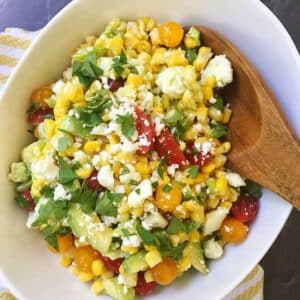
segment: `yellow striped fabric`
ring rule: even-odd
[[[15,28],[9,28],[0,34],[0,90],[5,83],[17,64],[18,61],[29,46],[32,40],[37,36],[38,32],[31,32]],[[259,266],[257,266],[231,293],[221,300],[263,300],[263,280],[264,276],[263,269]],[[0,281],[0,300],[10,300],[15,299],[8,291],[3,288]],[[211,299],[214,300],[220,300],[218,299]]]

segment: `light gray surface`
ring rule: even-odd
[[[300,261],[299,257],[300,249],[300,220],[298,212],[293,211],[285,227],[277,240],[265,257],[262,262],[265,272],[265,300],[296,300],[300,299]],[[71,0],[0,0],[0,31],[7,27],[21,27],[30,30],[35,30],[39,29],[43,26],[63,7]],[[300,0],[264,0],[263,2],[274,12],[286,27],[300,50]]]

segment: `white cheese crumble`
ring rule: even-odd
[[[153,120],[154,122],[156,135],[158,136],[164,128],[166,126],[161,122],[161,118],[158,116],[156,116]]]
[[[202,153],[205,155],[211,151],[213,147],[213,144],[210,142],[203,142],[202,145]]]
[[[222,247],[219,242],[218,242],[213,238],[210,239],[204,242],[204,256],[210,259],[216,259],[220,258],[223,254],[224,252]]]
[[[52,87],[52,91],[56,94],[59,94],[62,90],[65,84],[62,80],[58,80]]]
[[[160,213],[156,212],[142,219],[142,225],[146,230],[150,230],[154,228],[164,228],[168,225],[168,221],[165,219],[163,217]]]
[[[116,224],[118,223],[118,219],[114,217],[104,216],[101,217],[101,218],[103,222],[106,226],[112,226],[110,225]]]
[[[113,58],[111,57],[101,57],[97,60],[97,64],[103,71],[104,76],[109,77],[115,79],[115,75],[113,70],[112,68]]]
[[[54,199],[55,201],[60,200],[71,200],[72,196],[71,194],[67,192],[61,184],[59,184],[55,187],[54,192]]]
[[[50,183],[54,182],[57,176],[58,176],[59,168],[55,163],[55,161],[52,156],[47,155],[44,159],[38,160],[32,163],[31,166],[31,170],[33,175],[38,178],[42,178],[46,180],[49,184]]]
[[[180,168],[179,167],[179,165],[177,164],[173,164],[169,166],[168,165],[167,172],[168,174],[172,176],[175,176],[176,169]]]
[[[201,84],[204,85],[206,84],[206,81],[209,77],[214,76],[216,80],[216,83],[217,87],[222,88],[226,86],[228,84],[232,82],[233,78],[233,70],[230,62],[225,55],[218,55],[211,59],[210,61],[204,70],[202,70],[201,75]]]
[[[242,178],[238,173],[228,173],[226,174],[226,178],[228,181],[229,185],[234,186],[232,187],[236,187],[245,186],[246,184],[244,180]]]
[[[139,207],[141,206],[148,197],[152,196],[152,187],[151,182],[149,179],[145,179],[129,194],[128,198],[128,202],[129,206],[134,208]]]
[[[126,165],[126,166],[128,170],[128,173],[122,175],[121,174],[119,178],[121,183],[125,184],[131,182],[129,181],[134,181],[139,182],[141,180],[141,176],[139,172],[136,172],[136,171],[133,165],[129,164]]]
[[[132,235],[128,237],[122,237],[122,246],[127,247],[139,247],[141,244],[141,240],[139,236],[137,235]]]
[[[114,180],[113,171],[112,171],[110,166],[108,165],[100,168],[97,177],[97,181],[98,179],[99,184],[106,188],[111,189],[113,188],[114,184]]]

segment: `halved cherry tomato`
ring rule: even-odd
[[[163,261],[158,264],[151,269],[152,274],[155,281],[157,283],[160,285],[167,285],[169,284],[175,280],[177,276],[177,265],[175,261],[171,259],[167,258],[164,258]]]
[[[92,246],[81,246],[83,247],[76,248],[75,258],[74,259],[77,266],[80,271],[87,272],[91,272],[92,270],[92,262],[100,258],[101,256],[99,252],[91,247]]]
[[[90,188],[92,190],[99,192],[103,190],[103,188],[100,184],[97,179],[98,171],[96,170],[94,170],[90,177],[87,179],[86,183],[89,189]]]
[[[49,108],[43,109],[41,108],[33,112],[29,112],[27,117],[27,121],[32,125],[37,125],[44,121],[46,118],[53,117],[53,109]]]
[[[248,227],[240,221],[232,217],[227,217],[223,222],[220,229],[220,233],[223,241],[227,243],[232,243],[237,244],[242,242],[246,239],[248,231]]]
[[[34,91],[31,96],[31,102],[34,104],[38,104],[42,109],[46,109],[48,106],[46,102],[45,103],[45,99],[50,98],[52,94],[52,91],[50,87],[48,86],[44,86]]]
[[[139,295],[143,296],[151,294],[154,290],[157,285],[154,281],[146,283],[144,276],[144,272],[139,272],[138,275],[138,279],[137,284],[135,287],[136,293]]]
[[[107,257],[101,255],[101,259],[103,262],[106,268],[116,274],[120,273],[119,272],[120,265],[121,265],[124,259],[122,258],[120,258],[113,260]]]
[[[189,143],[188,143],[186,147],[185,154],[186,159],[188,160],[191,165],[198,165],[200,168],[206,165],[211,159],[211,154],[209,153],[205,154],[202,152],[198,152],[196,148],[195,147],[193,142]]]
[[[232,215],[237,219],[243,223],[252,221],[256,216],[258,212],[259,208],[259,203],[258,199],[255,198],[250,195],[246,194],[241,194],[238,200],[239,201],[234,202],[232,207],[231,210]]]
[[[119,79],[109,79],[108,83],[109,85],[110,91],[114,92],[118,90],[119,88],[123,87],[125,82],[122,78],[117,78]]]
[[[30,190],[26,190],[22,192],[22,196],[24,200],[25,199],[28,203],[28,206],[25,208],[30,211],[34,210],[35,204],[35,203],[31,195],[31,194]]]
[[[141,109],[137,108],[135,108],[136,117],[135,122],[135,126],[138,133],[138,143],[139,149],[137,150],[137,154],[142,155],[149,153],[152,149],[154,145],[155,139],[155,131],[154,126],[152,121]]]
[[[167,159],[167,163],[168,165],[177,164],[180,166],[182,166],[186,165],[186,160],[184,155],[180,149],[179,146],[173,136],[167,128],[164,128],[158,137],[156,137],[156,140],[154,148],[155,150],[158,154],[160,158],[162,158],[166,157]]]

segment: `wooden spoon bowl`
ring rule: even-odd
[[[201,26],[197,26],[201,33],[201,38],[204,44],[209,46],[217,54],[225,54],[232,63],[234,71],[234,82],[224,89],[223,97],[231,104],[233,115],[229,125],[228,138],[232,145],[232,149],[228,156],[228,167],[233,170],[238,172],[243,176],[252,180],[271,190],[289,202],[300,211],[300,146],[299,141],[283,114],[274,96],[256,69],[237,48],[222,35],[210,29]]]

